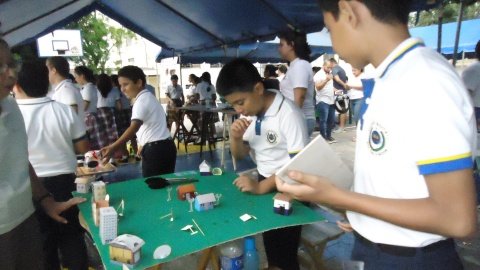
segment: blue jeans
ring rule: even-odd
[[[331,132],[334,126],[335,114],[335,109],[334,105],[330,105],[321,101],[317,103],[315,108],[319,116],[319,121],[318,121],[320,132],[321,135],[326,139],[330,138],[331,136]]]
[[[412,256],[405,256],[389,253],[384,251],[376,245],[367,244],[357,236],[355,236],[354,245],[352,253],[352,260],[359,261],[363,261],[365,264],[364,270],[402,270],[406,269],[413,270],[457,270],[464,269],[455,249],[454,241],[452,240],[446,245],[430,250],[422,250],[418,249]]]
[[[309,139],[312,134],[314,130],[315,126],[315,119],[306,119],[307,129]]]
[[[359,115],[361,106],[363,99],[364,98],[359,98],[361,99],[355,99],[351,100],[351,109],[353,110],[352,113],[354,124],[356,125],[359,119]]]

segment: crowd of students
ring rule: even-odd
[[[190,76],[197,89],[193,97],[182,98],[176,85],[168,92],[172,103],[194,100],[204,104],[216,99],[216,91],[242,116],[231,125],[230,135],[232,155],[239,160],[253,154],[259,174],[258,180],[240,175],[233,183],[242,192],[261,194],[277,191],[284,192],[305,203],[325,204],[345,211],[348,222],[339,222],[342,229],[353,232],[355,238],[352,259],[364,262],[367,269],[463,269],[453,239],[469,237],[476,232],[477,219],[473,164],[476,148],[476,129],[473,103],[461,79],[449,63],[433,50],[425,47],[421,40],[410,37],[407,24],[411,0],[391,1],[368,0],[360,1],[324,0],[319,3],[336,52],[354,67],[360,68],[372,63],[376,70],[373,78],[361,78],[361,69],[353,70],[354,77],[349,79],[334,59],[327,60],[315,75],[308,61],[309,50],[304,32],[292,31],[281,34],[279,52],[289,63],[289,68],[277,84],[270,82],[275,76],[269,67],[263,80],[253,64],[243,58],[234,60],[222,67],[215,88],[211,83],[209,74],[203,74],[201,80]],[[165,112],[156,98],[146,87],[146,75],[136,66],[124,66],[114,78],[101,74],[96,78],[86,67],[77,67],[74,73],[81,90],[69,79],[69,64],[63,57],[51,57],[44,63],[26,62],[17,70],[6,42],[0,39],[0,193],[0,269],[59,269],[59,251],[63,266],[72,269],[87,269],[86,252],[76,206],[82,199],[72,197],[76,155],[93,148],[100,149],[106,162],[123,148],[128,140],[139,140],[143,177],[175,172],[176,149],[167,127]],[[357,123],[354,184],[351,190],[341,190],[324,177],[293,171],[288,174],[297,184],[287,184],[274,173],[306,146],[315,125],[315,107],[319,113],[320,135],[331,142],[331,112],[335,105],[334,94],[338,96],[349,94]],[[301,226],[266,231],[263,236],[269,267],[281,269],[299,269],[297,257]],[[123,102],[118,87],[128,100],[134,100],[128,125],[119,126],[121,116],[130,113],[129,103]],[[473,79],[467,86],[473,91],[478,88]],[[435,102],[423,102],[435,96]],[[8,95],[15,93],[16,101]]]

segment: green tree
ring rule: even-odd
[[[108,24],[104,15],[97,12],[92,12],[92,13],[83,17],[77,21],[69,24],[64,28],[69,29],[80,29],[81,31],[83,50],[83,57],[72,57],[72,60],[77,64],[86,66],[93,70],[95,74],[102,73],[109,73],[110,71],[106,69],[106,63],[110,56],[112,48],[116,47],[117,51],[126,39],[135,39],[135,34],[131,31],[123,28],[119,28]]]
[[[410,17],[409,24],[410,27],[422,26],[426,26],[438,23],[438,19],[440,12],[441,8],[436,8],[425,11],[421,11],[418,17],[418,23],[417,20],[417,13],[412,13]],[[458,17],[460,7],[459,0],[453,1],[445,1],[443,12],[443,23],[455,22]],[[478,1],[466,0],[467,5],[464,10],[463,20],[468,20],[473,19],[480,18],[480,4]]]

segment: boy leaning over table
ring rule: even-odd
[[[239,58],[224,66],[220,72],[217,82],[217,90],[237,112],[252,119],[242,118],[238,119],[232,124],[230,134],[232,155],[240,161],[252,151],[257,164],[259,179],[252,179],[247,176],[240,176],[233,182],[240,191],[255,194],[265,194],[276,190],[274,174],[281,167],[306,145],[308,141],[307,129],[302,111],[292,102],[284,97],[278,90],[266,89],[256,68],[248,60]],[[295,226],[262,233],[269,267],[292,270],[299,269],[297,257],[297,252],[300,239],[301,226]]]
[[[277,178],[277,188],[302,200],[325,204],[347,210],[347,216],[356,237],[351,259],[365,262],[365,269],[463,269],[452,238],[463,238],[472,235],[476,230],[475,188],[473,182],[473,150],[476,144],[475,121],[472,103],[459,77],[451,65],[440,55],[425,46],[421,40],[410,37],[407,24],[412,1],[365,0],[361,1],[325,0],[319,2],[323,10],[325,26],[329,29],[335,51],[354,67],[363,67],[370,63],[376,67],[376,78],[363,81],[365,98],[359,117],[355,162],[355,177],[352,191],[341,190],[321,176],[308,175],[301,172],[290,172],[290,177],[298,181],[300,185],[290,185]],[[433,102],[423,102],[433,98]]]

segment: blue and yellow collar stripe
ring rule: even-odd
[[[420,174],[425,175],[449,172],[466,169],[473,169],[473,163],[472,152],[446,157],[444,157],[426,160],[420,161],[416,163],[419,169]]]

